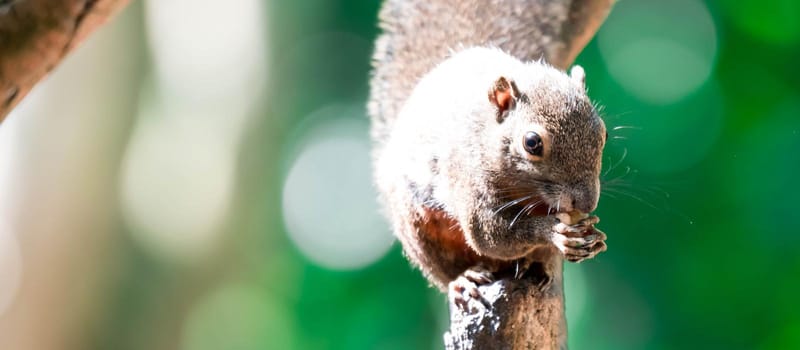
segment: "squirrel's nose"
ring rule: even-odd
[[[589,213],[595,210],[597,205],[598,204],[594,201],[587,200],[583,199],[578,199],[574,198],[572,202],[572,206],[573,210],[577,210],[582,212],[585,213]]]
[[[598,204],[599,194],[598,186],[594,186],[590,184],[576,186],[571,193],[572,200],[570,204],[573,210],[577,210],[585,213],[589,213],[595,210]]]

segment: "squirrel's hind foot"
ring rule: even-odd
[[[466,270],[454,280],[449,283],[448,288],[448,297],[452,299],[452,304],[456,305],[463,310],[470,310],[470,300],[479,301],[483,306],[488,308],[489,304],[479,291],[478,286],[489,284],[496,280],[492,272],[480,265],[476,265]]]

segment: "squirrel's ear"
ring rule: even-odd
[[[512,109],[520,95],[517,87],[514,81],[501,76],[501,77],[497,79],[489,90],[488,94],[489,100],[496,108],[497,110],[496,118],[498,123],[503,122],[507,115],[510,109]]]
[[[584,69],[580,66],[578,65],[574,65],[570,71],[570,78],[576,83],[580,86],[585,89],[585,73]]]

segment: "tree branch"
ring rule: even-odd
[[[536,253],[534,257],[535,261],[521,278],[515,278],[510,275],[500,279],[491,284],[480,286],[479,289],[486,305],[475,299],[468,299],[468,308],[459,307],[452,302],[454,298],[450,297],[451,322],[449,331],[444,334],[445,347],[449,350],[484,349],[566,349],[566,323],[564,315],[563,282],[563,263],[559,252],[554,248],[547,248]]]
[[[0,0],[0,122],[32,88],[37,83],[45,76],[71,51],[87,37],[127,4],[130,0]]]

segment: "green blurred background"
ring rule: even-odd
[[[448,320],[445,299],[409,267],[378,211],[370,178],[368,124],[364,109],[378,1],[328,0],[264,1],[151,0],[135,2],[72,55],[0,125],[0,349],[438,349]],[[606,184],[598,212],[610,249],[590,262],[565,265],[569,343],[575,349],[799,349],[800,341],[800,230],[796,224],[800,151],[800,3],[793,0],[756,1],[621,0],[577,62],[586,68],[590,96],[604,107],[604,117],[612,132],[604,161]]]

